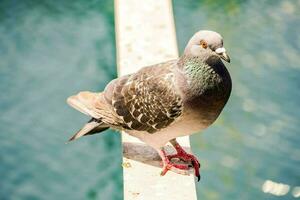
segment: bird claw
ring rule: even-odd
[[[167,163],[168,164],[164,165],[163,169],[160,174],[162,176],[164,176],[169,170],[179,174],[186,175],[188,174],[188,166],[183,164],[179,164]]]
[[[176,151],[177,149],[177,154],[170,155],[166,155],[165,151],[162,150],[161,155],[162,155],[163,163],[163,169],[161,173],[161,176],[165,175],[169,170],[179,174],[183,174],[187,175],[189,167],[193,167],[194,169],[195,176],[197,177],[197,181],[199,182],[201,178],[199,170],[200,168],[200,164],[196,157],[195,156],[184,151],[182,147],[179,145],[175,145]],[[171,163],[172,158],[176,158],[181,160],[185,162],[189,162],[191,164],[185,165],[187,164],[179,164]]]
[[[197,177],[197,181],[198,183],[201,179],[201,176],[199,174]]]
[[[199,170],[200,169],[200,165],[201,166],[199,162],[196,161],[195,163],[194,159],[193,161],[192,159],[191,164],[190,166],[193,167],[198,166]],[[195,164],[196,162],[197,164]]]
[[[197,161],[193,160],[191,161],[193,168],[194,166],[195,171],[195,175],[197,178],[197,182],[199,182],[201,178],[199,171],[200,167],[200,163]]]
[[[178,153],[173,155],[168,156],[168,158],[172,159],[173,158],[177,158],[181,160],[186,162],[190,162],[189,167],[193,167],[194,169],[195,175],[197,178],[198,182],[199,182],[201,178],[199,170],[200,168],[200,164],[196,157],[194,155],[186,153],[181,147],[177,146],[176,147]]]

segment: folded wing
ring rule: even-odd
[[[176,92],[174,85],[174,75],[171,69],[175,61],[170,61],[161,64],[144,68],[134,74],[121,77],[110,82],[102,93],[81,92],[74,96],[70,97],[67,101],[71,106],[85,114],[89,115],[101,122],[102,126],[106,126],[121,129],[144,131],[151,133],[153,133],[170,125],[175,119],[181,115],[182,109],[182,102],[181,98]]]

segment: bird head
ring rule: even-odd
[[[220,58],[226,61],[226,62],[230,62],[230,59],[226,52],[226,50],[223,46],[223,40],[222,36],[218,33],[213,31],[205,30],[201,30],[193,35],[193,36],[188,43],[183,54],[195,57],[199,57],[206,60],[213,58]]]

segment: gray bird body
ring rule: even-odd
[[[214,53],[216,49],[221,49],[223,44],[221,36],[203,32],[200,36],[195,35],[188,44],[184,53],[180,58],[151,66],[145,67],[135,73],[112,80],[101,93],[83,92],[68,98],[68,103],[75,108],[84,113],[92,117],[92,120],[87,125],[71,138],[71,140],[76,139],[84,135],[90,134],[110,128],[121,130],[125,130],[129,134],[138,138],[154,148],[159,149],[169,141],[180,136],[189,135],[204,129],[213,123],[217,118],[228,100],[231,90],[231,78],[225,66],[221,60],[219,54]],[[198,41],[204,36],[209,47],[198,49]]]
[[[203,62],[196,57],[181,57],[182,61],[179,62],[179,66],[182,70],[182,74],[181,83],[177,84],[180,86],[182,93],[184,105],[185,108],[191,108],[194,112],[198,114],[198,119],[204,122],[207,121],[207,126],[214,122],[222,110],[228,100],[231,90],[231,79],[229,74],[226,68],[220,59],[211,60],[209,64]]]

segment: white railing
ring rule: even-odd
[[[141,67],[176,58],[178,57],[178,52],[171,0],[115,0],[115,18],[117,54],[118,75],[123,75],[137,71]],[[162,199],[167,200],[186,200],[184,199],[193,200],[197,199],[193,173],[189,176],[179,175],[169,171],[164,177],[160,176],[161,169],[160,160],[156,152],[152,149],[138,140],[126,134],[122,134],[123,154],[124,197],[125,200],[141,199],[142,200],[158,200]],[[190,152],[190,146],[189,137],[184,137],[177,140]],[[168,146],[169,152],[171,148]]]

